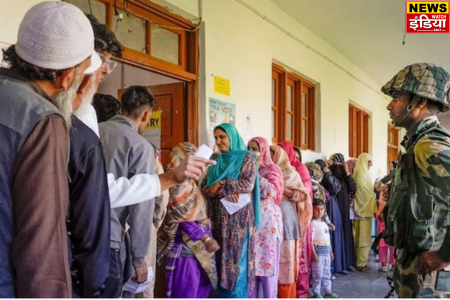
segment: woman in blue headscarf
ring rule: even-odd
[[[259,181],[255,157],[246,149],[246,145],[234,126],[225,122],[214,129],[214,137],[220,154],[216,159],[217,164],[208,168],[208,173],[202,184],[202,190],[204,197],[208,200],[209,216],[212,222],[213,235],[218,242],[221,248],[216,254],[219,284],[217,291],[219,298],[247,298],[249,292],[253,291],[255,284],[254,237],[254,230],[259,226],[261,215],[259,194]],[[237,202],[241,193],[250,195],[251,202],[246,205],[233,214],[231,216],[220,201],[224,197],[226,201]]]

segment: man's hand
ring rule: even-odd
[[[174,168],[173,175],[174,179],[179,183],[181,183],[188,179],[192,179],[197,181],[201,175],[205,172],[206,168],[210,165],[215,165],[216,163],[215,161],[202,158],[190,155],[186,159],[185,158],[175,170]]]
[[[239,199],[239,194],[230,194],[228,195],[227,196],[227,197],[230,202],[237,203]]]
[[[438,256],[438,252],[436,251],[427,251],[422,254],[419,258],[416,264],[417,269],[422,273],[426,273],[430,274],[434,271],[440,270],[450,265],[450,263],[444,261]]]
[[[142,265],[144,266],[138,267],[134,267],[136,275],[136,276],[132,278],[134,281],[140,284],[145,282],[147,280],[148,272],[148,268],[146,264]]]

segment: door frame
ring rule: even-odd
[[[198,141],[199,106],[198,93],[199,53],[199,38],[200,24],[195,24],[179,15],[173,13],[167,9],[151,1],[145,0],[128,0],[125,5],[122,1],[112,0],[94,0],[106,4],[106,24],[110,30],[114,31],[114,25],[115,11],[118,9],[123,10],[130,14],[148,21],[148,24],[157,24],[166,28],[175,28],[180,35],[179,44],[181,65],[176,65],[151,56],[147,48],[147,53],[139,52],[124,46],[123,58],[111,58],[124,63],[130,65],[165,76],[183,81],[185,84],[186,115],[187,141],[197,145]],[[147,38],[149,38],[149,25],[147,28]]]

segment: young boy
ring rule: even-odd
[[[313,245],[312,252],[312,273],[311,278],[314,295],[315,298],[324,298],[321,294],[321,289],[323,289],[325,293],[325,298],[339,298],[336,294],[331,291],[331,260],[334,259],[333,253],[331,247],[329,229],[327,224],[322,220],[325,210],[324,202],[321,200],[315,200],[313,204],[313,219],[311,224]]]

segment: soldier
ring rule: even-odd
[[[417,63],[404,68],[382,87],[381,91],[393,98],[387,107],[394,127],[404,127],[407,131],[402,144],[406,151],[399,154],[398,166],[394,172],[392,188],[383,190],[389,205],[387,225],[387,242],[394,245],[399,250],[394,271],[395,290],[400,297],[442,296],[450,293],[450,273],[445,270],[450,263],[450,133],[441,126],[436,114],[450,110],[449,97],[450,75],[442,68],[430,63]]]

